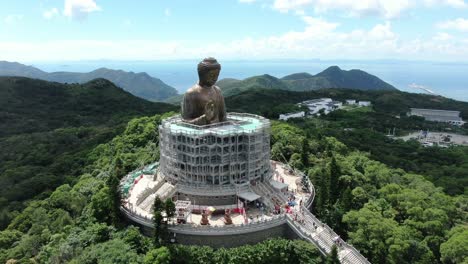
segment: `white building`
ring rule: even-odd
[[[460,116],[460,111],[443,110],[431,109],[427,109],[411,108],[410,111],[410,115],[413,116],[419,116],[424,117],[426,121],[442,122],[449,123],[455,125],[461,126],[465,123]]]
[[[334,106],[338,109],[342,107],[343,105],[344,104],[340,101],[334,101],[332,102]]]
[[[289,113],[285,114],[280,114],[279,119],[279,120],[283,120],[286,121],[291,118],[298,118],[303,117],[305,116],[305,112],[304,111],[300,111],[300,112]]]
[[[358,105],[361,106],[370,106],[371,104],[371,102],[369,101],[359,101]]]
[[[356,100],[354,99],[347,99],[346,102],[347,105],[355,105],[356,104]]]
[[[306,106],[309,110],[309,114],[312,115],[318,114],[322,109],[325,115],[343,106],[342,102],[338,101],[334,101],[330,98],[321,98],[319,99],[314,99],[301,102],[299,105]]]

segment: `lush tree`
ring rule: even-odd
[[[289,161],[289,165],[294,168],[297,169],[301,170],[304,169],[304,166],[301,155],[299,153],[295,153],[293,154],[292,154]]]
[[[280,239],[271,239],[252,245],[246,245],[239,247],[226,249],[222,248],[217,250],[207,247],[185,246],[178,245],[170,247],[172,259],[172,263],[183,264],[194,263],[200,263],[213,264],[217,263],[250,264],[292,263],[306,264],[324,263],[324,260],[319,251],[312,244],[305,241]]]
[[[175,215],[176,211],[175,204],[172,200],[173,199],[167,198],[164,205],[164,209],[168,220],[172,219]]]
[[[339,179],[341,175],[341,172],[336,160],[334,156],[333,155],[329,164],[330,185],[329,190],[330,188],[330,203],[333,204],[336,202],[339,196],[340,190],[342,186],[339,186]]]
[[[119,187],[119,181],[120,177],[116,174],[115,173],[111,173],[108,178],[106,183],[108,187],[108,195],[111,197],[107,198],[111,201],[112,204],[111,211],[109,211],[110,222],[111,221],[115,224],[117,223],[119,218],[120,212],[121,199]]]
[[[340,264],[340,261],[338,255],[338,251],[336,245],[333,245],[330,253],[327,257],[326,260],[326,264]]]
[[[153,217],[154,225],[154,236],[153,234],[154,239],[153,241],[156,246],[163,245],[165,241],[164,240],[165,236],[164,235],[163,216],[161,211],[154,211]]]
[[[144,264],[168,264],[172,263],[171,260],[171,254],[170,250],[166,247],[158,247],[160,248],[153,249],[149,251],[146,255],[144,259]]]
[[[90,246],[90,247],[83,251],[81,255],[73,259],[68,263],[75,264],[90,264],[94,263],[113,264],[141,263],[141,257],[127,244],[123,241],[119,239],[113,239],[108,241]]]
[[[149,238],[143,235],[137,227],[131,226],[132,227],[128,227],[125,231],[121,233],[121,239],[126,243],[130,245],[132,249],[134,249],[137,253],[141,254],[147,252],[151,245],[151,242]]]
[[[156,196],[153,204],[153,208],[152,208],[154,212],[162,212],[164,209],[164,204],[162,200],[161,200],[159,196]]]
[[[322,168],[314,177],[313,181],[314,181],[316,188],[316,199],[315,197],[316,205],[316,210],[318,214],[324,217],[327,217],[330,203],[329,196],[330,198],[330,186],[329,175],[325,169],[326,168]]]
[[[449,233],[449,239],[440,246],[441,255],[443,263],[468,263],[468,228],[459,226],[452,229]]]
[[[114,223],[116,218],[114,208],[115,210],[115,203],[114,203],[112,190],[107,186],[105,186],[94,195],[92,196],[91,203],[91,207],[93,211],[93,216],[100,221],[111,223]]]
[[[300,155],[301,155],[301,159],[303,166],[304,167],[300,169],[302,169],[309,166],[309,154],[311,151],[310,152],[309,138],[311,138],[311,134],[307,134],[303,139],[302,145],[302,149]]]

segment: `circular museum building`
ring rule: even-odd
[[[263,182],[271,177],[270,153],[270,121],[260,116],[249,114],[229,113],[227,121],[213,124],[200,126],[187,123],[178,116],[163,120],[159,128],[160,140],[160,157],[159,176],[174,185],[178,186],[179,195],[185,196],[196,203],[206,203],[210,196],[217,195],[217,202],[211,200],[210,204],[216,203],[229,204],[235,203],[234,195],[240,192],[254,182],[259,181]]]

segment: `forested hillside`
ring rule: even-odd
[[[406,172],[401,169],[392,169],[384,164],[371,159],[368,153],[353,150],[335,138],[321,133],[318,127],[302,128],[281,122],[273,124],[272,139],[272,158],[282,160],[282,154],[291,165],[308,173],[316,189],[313,211],[322,219],[329,224],[343,237],[353,244],[373,263],[461,263],[468,260],[467,250],[468,234],[466,227],[466,196],[450,196],[445,194],[422,176]],[[455,247],[450,247],[455,243],[462,243]]]
[[[156,128],[164,116],[152,116],[131,120],[124,132],[107,143],[98,146],[85,157],[88,165],[75,185],[66,184],[56,189],[48,199],[32,201],[27,208],[15,218],[8,228],[0,233],[0,261],[17,260],[21,263],[40,262],[65,263],[243,263],[324,263],[325,261],[311,245],[303,242],[276,240],[235,249],[214,251],[208,247],[154,246],[151,238],[146,238],[135,228],[122,223],[115,199],[117,188],[115,180],[134,168],[158,159],[158,136]],[[468,232],[466,228],[466,196],[450,197],[421,176],[407,173],[400,169],[392,169],[381,163],[370,159],[367,153],[352,150],[335,138],[321,135],[312,129],[305,129],[281,122],[272,122],[272,158],[283,161],[283,155],[294,166],[306,172],[312,179],[317,191],[314,208],[316,214],[339,232],[342,237],[347,239],[374,263],[462,263],[467,260]]]
[[[394,140],[384,135],[395,128],[396,135],[401,135],[410,131],[416,131],[423,130],[453,132],[468,134],[468,127],[457,128],[450,125],[424,121],[422,118],[405,116],[410,107],[456,110],[460,110],[464,119],[468,119],[468,103],[437,96],[407,93],[398,91],[366,91],[339,89],[330,89],[307,92],[274,91],[261,89],[257,89],[226,98],[226,104],[230,111],[255,113],[276,119],[280,113],[286,113],[297,109],[295,103],[313,98],[330,97],[334,99],[343,101],[350,98],[360,100],[370,100],[373,105],[370,111],[336,111],[319,118],[307,119],[299,119],[290,121],[304,128],[314,127],[316,133],[335,137],[351,148],[371,153],[371,157],[394,168],[401,168],[407,171],[422,174],[438,186],[443,187],[448,194],[460,194],[466,192],[468,181],[466,174],[468,170],[468,147],[453,147],[445,149],[435,147],[427,148],[416,142],[404,142],[400,140]]]
[[[99,144],[106,142],[122,132],[127,122],[133,117],[166,112],[176,108],[171,105],[160,103],[152,103],[136,97],[116,86],[107,80],[99,79],[80,85],[76,84],[68,85],[18,77],[0,77],[0,187],[0,227],[4,228],[15,215],[20,212],[29,199],[45,197],[58,186],[66,182],[72,184],[81,173],[86,165],[86,155]]]
[[[344,101],[348,99],[364,100],[371,101],[375,110],[379,112],[395,115],[406,114],[411,107],[422,108],[429,108],[461,111],[462,119],[468,119],[468,103],[447,98],[446,97],[423,94],[410,93],[399,91],[366,91],[351,89],[322,89],[314,91],[308,91],[302,92],[279,90],[273,90],[265,88],[255,88],[227,97],[226,102],[228,108],[238,110],[261,114],[270,118],[277,118],[281,112],[281,107],[288,107],[299,102],[315,98],[330,97],[336,100]],[[278,106],[273,109],[272,106]]]
[[[65,86],[50,93],[63,99],[41,99],[44,95],[29,99],[38,111],[29,112],[21,108],[17,94],[4,101],[11,105],[7,113],[13,113],[24,123],[30,114],[32,122],[38,124],[42,120],[51,126],[40,127],[35,132],[20,134],[14,128],[0,138],[4,155],[0,160],[3,191],[2,206],[2,230],[0,234],[0,262],[21,263],[282,263],[336,263],[332,256],[324,259],[311,244],[300,241],[274,240],[240,248],[216,250],[206,247],[192,247],[154,243],[153,239],[142,235],[138,229],[127,224],[119,214],[118,180],[129,171],[159,159],[158,134],[157,128],[162,119],[174,114],[152,115],[178,109],[173,106],[140,101],[103,80],[98,80],[85,85]],[[256,90],[226,98],[228,111],[244,111],[261,114],[284,103],[288,106],[301,100],[327,96],[339,99],[349,98],[371,100],[375,107],[361,111],[340,111],[319,119],[293,120],[289,123],[272,121],[271,152],[273,159],[288,163],[307,174],[315,185],[316,195],[313,208],[315,214],[338,232],[340,236],[350,242],[373,263],[464,263],[468,261],[467,197],[460,188],[442,189],[434,186],[438,174],[430,174],[439,167],[460,171],[457,184],[466,187],[466,158],[458,156],[466,149],[450,148],[446,150],[417,148],[413,143],[394,142],[383,136],[381,130],[388,126],[399,125],[408,129],[427,125],[438,126],[421,120],[395,116],[412,104],[429,105],[444,107],[459,107],[466,114],[466,104],[443,98],[394,92],[367,92],[347,90],[333,90],[309,92],[269,91]],[[68,109],[64,104],[64,115],[51,113],[50,118],[45,118],[45,111],[53,112],[56,108],[46,101],[72,104]],[[79,112],[78,127],[71,126],[67,121],[74,111]],[[12,78],[21,86],[33,81],[22,78]],[[124,127],[121,122],[139,115],[150,115],[131,119]],[[46,90],[47,82],[39,82],[38,88]],[[395,100],[402,103],[390,109],[390,102]],[[419,169],[408,169],[404,161],[409,162]],[[98,99],[83,100],[92,93]],[[12,94],[12,83],[8,84],[7,94]],[[92,116],[93,110],[96,115],[101,113],[108,118]],[[440,175],[447,176],[447,171],[440,170]],[[119,102],[122,97],[132,103]],[[70,100],[67,93],[71,93],[75,99]]]

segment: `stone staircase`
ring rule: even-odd
[[[172,185],[168,183],[162,182],[157,184],[157,188],[151,188],[157,192],[148,195],[139,205],[140,208],[147,212],[151,212],[151,209],[154,203],[156,196],[159,196],[161,200],[165,200],[168,198],[172,197],[175,193],[177,189]]]
[[[303,221],[295,221],[292,216],[288,216],[288,223],[297,234],[304,239],[314,244],[325,254],[329,254],[333,246],[337,245],[338,253],[341,263],[358,264],[371,264],[368,260],[358,252],[355,248],[339,238],[337,234],[329,227],[318,219],[303,206],[302,211]],[[341,247],[336,244],[337,238],[341,243]]]

